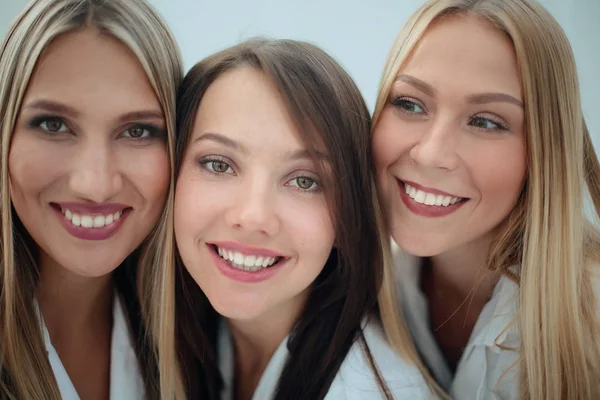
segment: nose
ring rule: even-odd
[[[410,155],[413,161],[419,165],[425,167],[440,169],[451,171],[456,169],[459,163],[458,149],[459,133],[451,120],[440,120],[432,124],[431,128],[421,136],[410,151]]]
[[[70,190],[79,198],[99,203],[107,202],[123,189],[123,180],[116,161],[115,150],[110,143],[103,143],[91,140],[82,144],[78,152],[69,181]]]
[[[248,233],[258,233],[265,236],[270,236],[274,235],[279,231],[280,221],[277,210],[276,204],[276,190],[273,190],[266,181],[248,177],[238,188],[237,192],[231,194],[235,197],[226,215],[227,224],[235,229]]]

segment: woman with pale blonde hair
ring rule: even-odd
[[[556,20],[534,0],[437,0],[427,2],[412,16],[397,38],[386,64],[373,119],[373,149],[379,189],[386,207],[389,228],[396,244],[395,257],[397,280],[407,323],[421,355],[438,383],[455,399],[600,399],[600,342],[597,267],[600,260],[600,235],[583,212],[585,195],[591,196],[595,218],[600,210],[600,166],[582,115],[576,68],[570,44]]]
[[[147,316],[151,312],[144,298],[138,299],[136,285],[141,284],[140,294],[152,292],[150,272],[159,274],[157,263],[169,254],[172,184],[175,93],[182,77],[182,67],[176,43],[158,14],[144,0],[35,0],[18,16],[4,40],[0,54],[1,241],[0,278],[0,397],[14,399],[88,399],[92,398],[159,399],[158,361],[141,317],[141,308]]]

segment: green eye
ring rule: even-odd
[[[295,178],[290,181],[291,186],[295,187],[304,191],[313,191],[318,190],[319,186],[316,180],[312,178],[305,176],[300,176]]]

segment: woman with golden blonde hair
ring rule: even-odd
[[[395,251],[397,281],[407,322],[421,356],[440,385],[456,399],[600,399],[599,281],[600,241],[598,231],[584,215],[584,198],[590,195],[597,216],[600,211],[600,166],[582,115],[576,68],[571,47],[557,21],[534,0],[435,0],[427,2],[412,16],[397,38],[386,64],[373,119],[373,149],[378,184],[387,212],[389,229],[398,247]]]
[[[14,399],[88,399],[93,398],[158,399],[158,361],[141,317],[141,307],[148,316],[151,310],[137,298],[136,279],[145,284],[169,250],[172,187],[175,93],[183,75],[176,43],[158,14],[144,0],[35,0],[16,18],[0,49],[1,246],[0,273],[0,397]],[[151,292],[154,288],[144,287],[140,294]]]

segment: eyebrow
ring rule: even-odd
[[[515,97],[504,93],[489,92],[491,93],[480,93],[469,95],[466,100],[470,104],[484,104],[498,102],[507,102],[518,106],[522,108],[523,106],[523,102]],[[395,81],[399,81],[404,82],[414,87],[430,97],[435,97],[437,92],[430,84],[410,75],[402,74],[396,77]]]
[[[510,95],[503,93],[482,93],[478,94],[474,94],[467,97],[468,103],[473,104],[484,104],[498,102],[505,102],[513,104],[523,108],[523,102],[520,100]]]
[[[222,134],[211,132],[207,132],[194,139],[194,143],[206,140],[215,142],[243,153],[250,153],[246,147]],[[312,160],[314,155],[319,160],[329,160],[329,157],[325,153],[318,151],[312,152],[306,149],[300,149],[298,150],[284,153],[284,157],[292,160],[298,160],[307,159]]]
[[[223,135],[218,133],[207,132],[202,134],[194,140],[194,143],[206,140],[216,142],[232,149],[242,151],[240,152],[247,153],[248,151],[246,148],[237,142]]]
[[[46,100],[38,100],[25,104],[24,109],[37,109],[59,114],[65,115],[74,119],[81,115],[76,109],[64,104],[58,102]],[[135,120],[146,120],[155,119],[164,120],[164,113],[160,110],[136,110],[124,114],[118,117],[118,123],[123,123]]]
[[[37,100],[25,104],[23,108],[26,109],[37,109],[55,113],[60,114],[66,115],[75,118],[81,114],[78,111],[71,107],[64,104],[52,101],[46,100]]]
[[[301,149],[286,153],[285,156],[291,160],[302,160],[304,159],[313,160],[313,157],[320,161],[327,161],[330,159],[328,155],[324,153],[317,150],[312,151],[305,149]]]
[[[402,74],[396,77],[395,81],[399,81],[404,82],[414,87],[427,95],[431,97],[436,97],[436,90],[431,86],[425,82],[417,78],[410,75]]]

